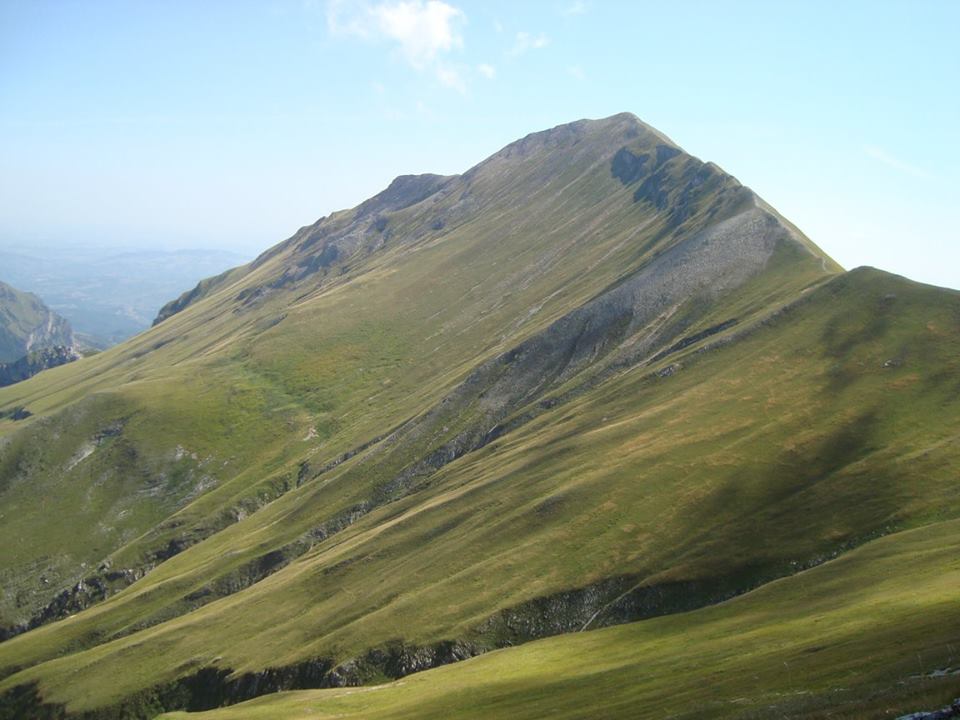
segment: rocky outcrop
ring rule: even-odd
[[[955,718],[960,718],[960,698],[956,698],[950,705],[934,711],[921,711],[912,713],[898,717],[896,720],[949,720]]]
[[[410,645],[398,641],[371,650],[356,658],[341,663],[325,658],[317,658],[291,665],[238,674],[229,668],[211,664],[172,682],[159,684],[113,706],[82,713],[68,713],[63,705],[43,702],[35,686],[28,684],[17,686],[0,697],[0,720],[18,720],[26,717],[47,720],[144,720],[155,717],[160,712],[176,710],[201,711],[234,704],[267,694],[281,691],[356,686],[375,678],[397,679],[413,673],[465,659],[481,653],[481,649],[463,642],[443,641],[426,646]]]
[[[56,347],[73,348],[75,344],[73,331],[68,322],[45,305],[36,295],[18,290],[0,281],[0,363],[15,363],[39,350]]]
[[[241,278],[247,271],[255,269],[284,249],[295,247],[297,252],[291,264],[283,274],[261,285],[247,288],[238,295],[237,299],[248,305],[279,289],[295,283],[308,276],[328,273],[334,265],[342,264],[359,251],[367,253],[384,246],[389,235],[387,213],[395,212],[420,202],[442,189],[454,177],[431,174],[399,176],[383,191],[356,208],[352,222],[345,228],[336,228],[326,216],[313,225],[301,229],[290,238],[264,253],[247,266],[231,270],[200,282],[193,288],[162,307],[153,323],[155,325],[190,306],[224,286],[228,280]]]
[[[152,324],[154,326],[203,298],[222,286],[234,274],[236,270],[229,270],[217,276],[205,279],[200,282],[192,289],[183,293],[177,298],[165,304],[158,313]]]
[[[47,623],[58,620],[85,609],[130,585],[149,571],[150,567],[130,568],[113,570],[104,564],[96,572],[85,577],[74,585],[60,592],[39,612],[27,622],[19,625],[4,627],[0,626],[0,641],[4,641]]]
[[[25,380],[42,371],[74,361],[81,357],[78,351],[72,347],[64,346],[54,346],[34,351],[14,362],[0,365],[0,387],[10,385]]]
[[[32,416],[32,412],[23,406],[19,405],[6,409],[0,410],[0,419],[9,419],[15,421],[20,421]]]

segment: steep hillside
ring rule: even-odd
[[[2,613],[10,639],[0,645],[0,706],[15,715],[92,713],[91,717],[150,717],[161,710],[214,707],[280,689],[378,681],[536,638],[702,608],[823,562],[883,535],[958,517],[955,481],[960,463],[960,296],[868,269],[846,273],[749,190],[714,165],[696,159],[629,114],[599,121],[582,121],[525,137],[460,176],[404,176],[367,202],[307,226],[248,265],[203,283],[163,310],[153,330],[107,352],[0,391],[0,472]]]
[[[35,295],[18,290],[0,281],[0,363],[7,364],[21,359],[33,351],[57,346],[72,347],[74,343],[72,331],[68,322],[52,311]]]

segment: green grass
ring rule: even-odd
[[[367,720],[398,720],[410,718],[750,718],[890,718],[916,710],[938,708],[960,694],[960,676],[930,677],[937,670],[957,668],[960,660],[960,627],[956,591],[960,583],[960,521],[949,521],[883,538],[819,567],[776,582],[724,604],[689,613],[539,641],[415,675],[381,686],[281,693],[212,712],[162,715],[168,720],[267,720],[291,718],[363,718]]]
[[[804,302],[736,342],[683,360],[686,368],[665,380],[634,372],[622,375],[440,471],[424,490],[374,512],[294,563],[246,590],[154,627],[17,673],[0,687],[39,680],[45,698],[78,711],[112,703],[208,662],[246,672],[317,656],[343,660],[394,640],[423,644],[447,638],[485,639],[476,629],[495,611],[547,594],[627,573],[639,586],[692,581],[704,588],[702,602],[795,571],[882,533],[960,516],[955,490],[958,458],[956,296],[871,271],[857,271],[808,294]],[[76,617],[0,645],[0,663],[25,666],[54,657],[92,633],[105,639],[210,581],[210,577],[280,544],[323,516],[322,503],[350,489],[366,465],[353,461],[325,482],[311,482],[164,564],[128,591]],[[862,323],[889,294],[896,294],[889,322],[860,338]],[[904,348],[916,349],[895,368],[883,365]],[[844,386],[837,387],[837,364],[846,369]],[[858,339],[853,345],[841,340],[852,331]],[[827,333],[835,342],[822,350]]]

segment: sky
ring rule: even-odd
[[[631,111],[692,153],[715,162],[761,195],[845,267],[872,265],[925,282],[960,288],[960,1],[665,2],[581,0],[482,2],[463,0],[128,1],[0,0],[0,246],[54,248],[72,244],[161,248],[218,247],[253,256],[331,211],[353,206],[382,189],[399,173],[460,173],[522,135],[574,120]]]

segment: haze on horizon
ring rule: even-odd
[[[332,210],[357,205],[401,173],[460,173],[519,136],[576,119],[631,111],[695,155],[718,164],[750,186],[847,268],[868,264],[930,283],[960,288],[960,205],[955,201],[960,179],[960,95],[953,90],[960,66],[960,54],[953,36],[960,20],[958,3],[815,2],[788,8],[744,1],[724,8],[692,1],[677,7],[580,0],[516,4],[429,0],[305,1],[242,3],[3,2],[0,11],[0,248],[81,245],[152,248],[216,247],[252,256]]]

